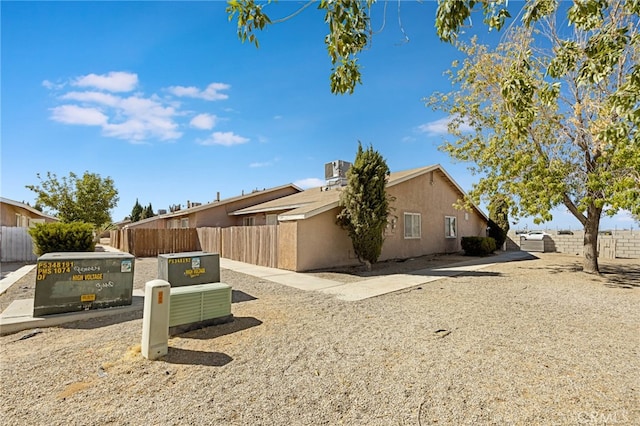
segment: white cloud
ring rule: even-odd
[[[183,86],[172,86],[166,89],[177,97],[186,97],[197,98],[212,101],[228,99],[229,95],[219,92],[230,89],[230,85],[223,83],[210,83],[204,91],[197,88],[198,87],[191,86],[187,87]]]
[[[326,181],[321,179],[315,178],[306,178],[294,182],[295,185],[303,189],[313,188],[325,185]]]
[[[196,116],[190,121],[190,125],[195,128],[206,130],[211,130],[216,124],[217,116],[209,114],[203,113]]]
[[[247,143],[250,139],[237,135],[232,132],[214,132],[208,139],[198,142],[202,145],[217,145],[230,146]]]
[[[418,126],[418,130],[423,133],[427,133],[429,135],[446,135],[448,132],[448,124],[452,121],[453,117],[446,117],[441,119],[429,122],[422,125]],[[459,129],[463,132],[469,132],[473,130],[469,125],[462,123]]]
[[[621,210],[613,217],[619,222],[632,222],[630,223],[636,222],[636,220],[632,215],[630,211],[626,210]]]
[[[110,72],[106,74],[99,75],[95,74],[90,74],[76,78],[72,83],[72,85],[80,87],[90,87],[113,92],[126,92],[134,90],[138,83],[138,77],[136,73],[120,72]]]
[[[51,119],[62,123],[78,125],[99,126],[105,125],[107,123],[108,117],[96,108],[87,108],[74,105],[63,105],[52,108]]]
[[[273,162],[269,161],[267,162],[255,162],[250,164],[249,167],[252,168],[256,168],[269,167],[273,165]]]
[[[270,167],[280,161],[281,160],[277,157],[269,161],[263,162],[255,162],[250,164],[249,167],[251,168],[255,168]]]
[[[152,138],[163,140],[171,140],[180,138],[183,134],[178,131],[178,125],[173,118],[179,114],[174,107],[163,105],[158,97],[145,98],[138,95],[123,97],[107,93],[91,91],[83,92],[74,91],[61,95],[61,99],[80,102],[84,106],[66,105],[52,109],[52,119],[66,124],[79,124],[100,126],[104,136],[139,142]]]
[[[72,100],[89,103],[96,103],[101,104],[112,107],[116,106],[121,98],[108,93],[90,91],[86,92],[69,92],[61,96],[60,98],[66,100]]]
[[[65,84],[63,83],[54,83],[48,80],[44,80],[41,85],[50,90],[59,90],[63,88],[64,88]]]
[[[137,89],[139,83],[137,74],[128,72],[109,72],[105,74],[89,74],[69,79],[62,85],[45,79],[41,84],[50,90],[62,91],[57,96],[58,105],[50,109],[50,118],[56,122],[73,125],[99,126],[103,136],[127,140],[131,142],[140,143],[153,139],[162,140],[174,140],[182,137],[181,126],[205,130],[212,130],[220,119],[216,115],[189,110],[184,100],[173,97],[161,97],[154,93],[148,95]],[[211,100],[227,99],[228,95],[222,92],[231,88],[227,83],[211,83],[203,91],[196,87],[173,86],[168,90],[178,96]],[[230,132],[224,133],[216,132],[200,143],[207,145],[215,144],[229,146],[248,142],[248,139]]]

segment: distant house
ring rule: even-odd
[[[400,172],[391,173],[387,185],[387,193],[396,199],[390,204],[394,208],[386,233],[380,260],[403,259],[430,254],[461,252],[461,236],[486,236],[488,217],[475,205],[470,212],[454,209],[453,204],[465,195],[463,190],[439,164]],[[229,214],[238,218],[237,222],[246,224],[278,224],[278,268],[302,271],[357,264],[349,236],[336,223],[336,217],[340,210],[339,199],[342,186],[315,188],[234,211]]]
[[[301,192],[300,188],[293,184],[288,184],[277,187],[254,191],[250,193],[225,199],[219,199],[210,203],[197,205],[190,205],[189,207],[138,221],[125,224],[124,228],[135,229],[147,228],[156,229],[166,229],[212,227],[227,227],[234,226],[267,224],[266,218],[262,217],[250,220],[235,216],[230,216],[229,213],[239,209],[277,199]]]
[[[27,228],[33,226],[37,223],[42,223],[57,222],[59,219],[55,217],[45,214],[26,204],[2,197],[0,197],[0,226],[15,227],[20,227]]]

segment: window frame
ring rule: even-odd
[[[450,239],[456,239],[458,234],[457,229],[457,217],[455,216],[445,216],[444,229],[445,238]],[[452,227],[451,226],[451,222],[453,222],[453,234],[451,234]]]
[[[278,215],[276,214],[267,214],[265,217],[266,225],[277,225],[278,223]]]
[[[243,226],[255,226],[255,218],[254,216],[251,216],[247,217],[243,217]]]
[[[403,225],[403,231],[404,239],[421,239],[421,213],[409,212],[404,212],[403,219],[404,220]],[[411,227],[410,231],[411,231],[410,235],[407,234],[407,217],[411,218]],[[415,227],[414,221],[416,217],[418,220],[417,237],[414,233]]]

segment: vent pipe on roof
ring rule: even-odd
[[[219,203],[220,199],[220,192],[218,191],[216,195],[216,201],[218,201]]]

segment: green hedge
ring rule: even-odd
[[[484,256],[488,255],[492,253],[496,250],[496,242],[493,238],[489,237],[462,237],[461,242],[462,247],[465,252],[465,255],[474,256]]]
[[[34,243],[34,253],[39,256],[51,252],[91,252],[95,250],[95,244],[93,236],[93,225],[81,222],[66,223],[58,222],[54,223],[35,224],[37,225],[29,231]]]

